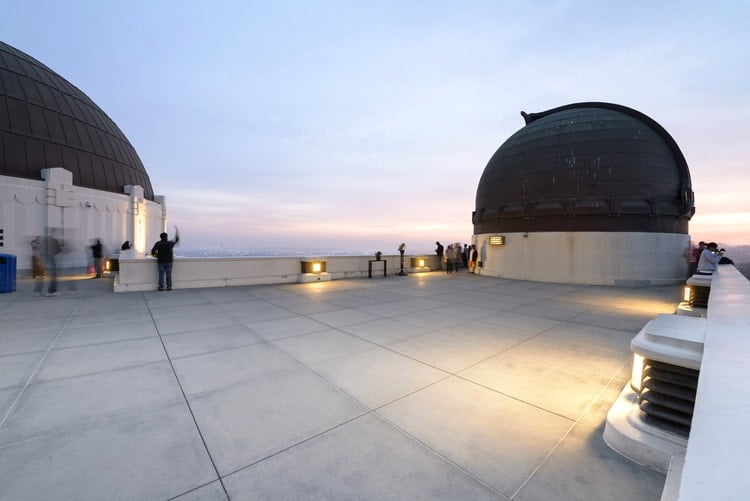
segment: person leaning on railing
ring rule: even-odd
[[[703,274],[711,274],[717,270],[718,264],[722,257],[725,249],[718,249],[718,245],[714,242],[710,242],[701,253],[698,261],[697,272]]]

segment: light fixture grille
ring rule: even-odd
[[[642,412],[644,420],[657,427],[685,437],[689,435],[695,402],[699,371],[657,361],[646,359],[642,375],[641,388],[639,395],[639,406]]]

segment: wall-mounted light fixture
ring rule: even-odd
[[[323,259],[310,259],[301,261],[301,270],[300,281],[304,283],[310,282],[325,281],[331,280],[331,275],[327,271],[327,261]]]
[[[309,273],[318,274],[326,272],[327,262],[324,260],[301,260],[301,273]]]
[[[410,261],[409,264],[410,268],[410,272],[420,272],[429,271],[428,260],[426,257],[410,257]]]

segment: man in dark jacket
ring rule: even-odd
[[[442,270],[442,266],[444,250],[444,246],[438,241],[436,241],[436,246],[437,264],[438,270]]]
[[[179,231],[175,225],[175,237],[174,241],[168,241],[168,233],[160,233],[161,240],[154,244],[151,252],[152,256],[157,257],[158,273],[158,291],[164,291],[164,279],[166,274],[166,291],[172,290],[172,269],[174,257],[173,248],[179,241]]]

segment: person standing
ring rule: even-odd
[[[166,277],[166,291],[172,290],[172,270],[174,257],[173,248],[179,241],[179,231],[175,225],[175,239],[172,241],[168,240],[168,234],[165,232],[160,234],[160,241],[156,242],[151,251],[152,256],[157,257],[158,275],[158,290],[163,292],[165,284],[165,275]]]
[[[688,273],[688,277],[692,276],[696,272],[701,253],[705,248],[706,244],[701,240],[696,248],[691,249],[689,264]]]
[[[438,269],[440,271],[442,271],[442,267],[444,248],[442,244],[441,245],[439,241],[436,241],[436,246],[437,244],[436,250]]]
[[[103,246],[100,239],[95,239],[94,243],[91,245],[91,249],[95,272],[95,278],[103,278],[102,258],[103,260]]]
[[[469,251],[470,252],[470,256],[469,263],[471,273],[475,273],[476,268],[477,264],[478,254],[477,250],[474,244],[472,244]]]

